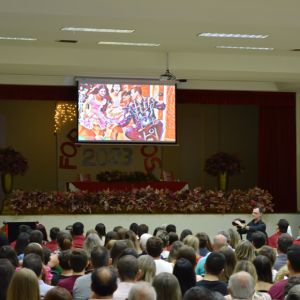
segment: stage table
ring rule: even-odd
[[[67,182],[66,187],[67,191],[71,191],[75,192],[77,190],[82,190],[90,192],[94,192],[108,189],[113,190],[113,189],[125,191],[130,191],[134,188],[140,189],[145,188],[149,186],[154,189],[167,189],[173,192],[189,189],[188,182],[165,182],[159,181],[161,182],[142,182],[138,183],[132,182],[110,182],[112,183],[104,182]]]

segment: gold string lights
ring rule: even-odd
[[[54,120],[55,121],[54,126],[54,134],[56,134],[62,124],[68,121],[74,121],[72,120],[76,119],[76,115],[77,105],[75,104],[71,104],[67,103],[65,104],[59,104],[56,106]]]

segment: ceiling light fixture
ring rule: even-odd
[[[266,38],[269,36],[267,35],[258,35],[240,34],[235,34],[217,33],[201,33],[196,36],[205,37],[220,37],[237,38]]]
[[[226,46],[216,46],[216,48],[231,49],[238,49],[253,50],[274,50],[274,48],[270,48],[254,47],[242,47]]]
[[[160,46],[160,44],[156,44],[142,43],[133,43],[117,42],[107,42],[101,41],[99,42],[98,43],[98,44],[113,45],[118,45],[135,46]]]
[[[15,40],[30,41],[37,41],[37,39],[29,38],[22,38],[8,37],[0,37],[0,39],[5,40]]]
[[[73,31],[90,32],[94,32],[111,33],[132,33],[136,30],[130,30],[112,29],[106,29],[88,28],[82,28],[68,27],[64,27],[60,30],[67,31]]]

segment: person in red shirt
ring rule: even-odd
[[[81,222],[77,222],[73,224],[73,229],[72,231],[74,235],[73,242],[74,248],[82,248],[85,240],[85,236],[83,235],[84,231],[84,226]]]
[[[73,275],[66,279],[64,279],[58,282],[56,286],[58,286],[62,287],[66,289],[71,293],[73,292],[73,289],[76,279],[80,277],[85,274],[85,269],[88,265],[88,257],[87,252],[83,249],[74,249],[71,253],[69,263],[73,271]]]
[[[50,235],[51,241],[43,245],[43,247],[45,247],[51,250],[51,252],[55,252],[53,251],[57,250],[57,243],[56,239],[58,234],[60,230],[58,227],[52,227],[50,231]]]
[[[279,236],[284,233],[287,233],[287,230],[289,225],[288,221],[284,219],[280,219],[278,223],[277,224],[277,233],[271,236],[267,239],[266,244],[267,245],[273,248],[275,248],[277,247],[276,243]],[[292,237],[293,241],[295,240]]]

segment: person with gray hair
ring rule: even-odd
[[[234,274],[230,276],[229,281],[228,290],[233,299],[238,299],[251,300],[253,295],[255,292],[255,283],[253,277],[248,273],[244,271],[240,271],[240,272]]]
[[[143,255],[147,255],[147,252],[145,251],[146,247],[147,241],[151,236],[152,238],[152,235],[147,233],[143,234],[140,238],[140,245],[142,252],[142,253],[137,256],[139,257]]]
[[[128,300],[156,300],[157,296],[156,297],[156,292],[152,285],[147,282],[138,282],[131,288],[128,296]]]
[[[83,244],[83,249],[87,252],[89,261],[91,260],[91,252],[93,248],[97,246],[101,246],[101,241],[99,235],[95,233],[90,233],[86,238]]]
[[[285,300],[300,300],[300,284],[298,284],[291,288],[285,298]]]
[[[217,233],[218,236],[220,234],[226,237],[227,241],[228,247],[234,251],[235,253],[235,249],[230,246],[231,240],[230,235],[227,231],[223,230],[219,230]]]

